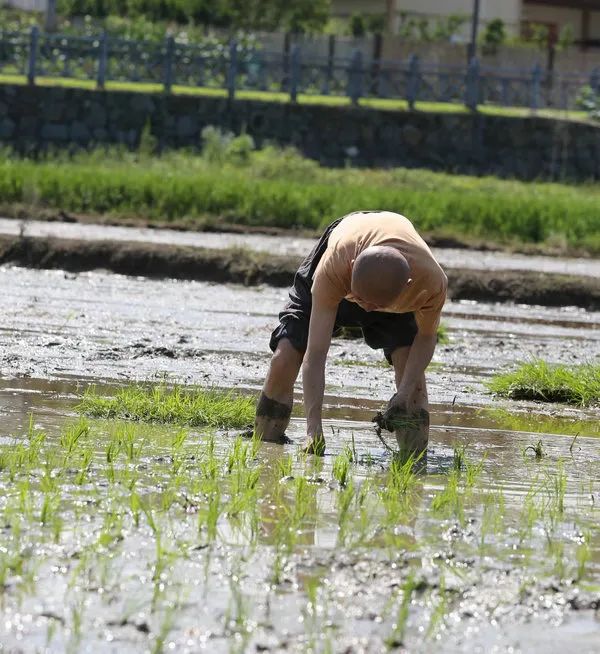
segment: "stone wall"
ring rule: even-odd
[[[213,124],[237,133],[245,130],[260,144],[270,142],[294,146],[307,155],[328,165],[391,166],[421,167],[454,172],[501,175],[506,177],[585,180],[600,179],[600,126],[532,117],[513,118],[484,115],[382,111],[364,108],[314,106],[239,100],[231,104],[226,99],[141,93],[7,85],[0,85],[0,141],[24,152],[43,150],[49,146],[88,146],[107,143],[136,147],[142,130],[148,121],[161,147],[200,147],[202,127]]]

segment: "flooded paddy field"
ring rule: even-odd
[[[266,370],[268,337],[286,295],[284,290],[126,277],[98,272],[80,274],[1,267],[0,278],[5,300],[0,319],[0,576],[1,592],[0,651],[355,652],[409,651],[424,652],[596,652],[600,647],[600,533],[599,410],[497,400],[484,387],[491,374],[533,357],[570,364],[596,360],[600,354],[600,312],[450,301],[443,316],[450,341],[439,346],[429,373],[433,423],[427,458],[411,466],[396,462],[372,430],[371,417],[392,394],[393,375],[380,356],[355,340],[334,340],[328,366],[325,415],[328,444],[324,459],[302,456],[295,445],[256,444],[228,431],[85,419],[77,414],[78,399],[89,384],[108,394],[129,380],[216,386],[256,394]],[[297,417],[288,432],[293,441],[301,441],[303,424]]]

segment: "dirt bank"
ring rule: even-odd
[[[276,236],[291,238],[302,238],[317,239],[322,231],[305,228],[285,228],[262,225],[250,225],[228,222],[223,219],[210,216],[197,217],[193,219],[153,220],[139,216],[118,216],[111,214],[87,214],[27,205],[0,203],[0,215],[12,219],[26,222],[35,221],[44,221],[50,223],[64,223],[129,227],[140,229],[167,230],[202,233],[222,233],[246,235],[250,234]],[[420,232],[430,247],[435,248],[467,249],[472,251],[513,253],[538,256],[593,258],[594,253],[581,247],[576,248],[565,243],[524,243],[516,239],[512,241],[486,239],[448,233],[440,231]]]
[[[31,268],[60,269],[75,272],[103,269],[122,274],[204,281],[241,283],[247,285],[267,284],[280,287],[289,285],[299,262],[297,257],[271,255],[239,248],[218,250],[214,249],[133,242],[93,241],[65,239],[0,236],[0,264],[14,264]],[[483,301],[502,301],[549,306],[578,306],[591,310],[600,310],[600,284],[596,278],[521,271],[485,271],[447,268],[449,283],[449,294],[452,299],[469,299]]]

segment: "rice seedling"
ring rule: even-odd
[[[582,536],[576,550],[577,571],[576,580],[579,582],[584,578],[587,564],[592,557],[592,554],[590,546],[591,538],[591,533],[588,531],[581,535]]]
[[[94,453],[91,447],[86,447],[81,452],[78,466],[78,470],[75,479],[75,484],[81,486],[89,479],[89,475],[92,464]]]
[[[209,389],[188,390],[177,387],[169,389],[161,385],[154,387],[131,386],[120,390],[111,398],[99,396],[94,387],[89,387],[77,408],[84,415],[113,419],[116,418],[196,426],[207,426],[221,428],[240,428],[249,426],[254,418],[255,404],[254,398],[238,396],[232,393]]]
[[[489,534],[495,535],[503,529],[504,525],[504,514],[505,510],[504,495],[501,489],[495,492],[488,492],[484,494],[483,499],[481,523],[479,538],[479,550],[480,556],[485,553],[486,543],[486,536]]]
[[[476,485],[480,478],[482,473],[486,457],[486,452],[483,456],[476,464],[467,459],[465,462],[465,483],[466,489],[472,489]]]
[[[454,446],[453,455],[452,469],[458,472],[462,471],[465,463],[466,457],[466,445],[462,445],[458,446]]]
[[[165,642],[174,625],[176,613],[178,609],[178,605],[174,603],[167,607],[163,614],[159,629],[153,642],[150,650],[152,654],[162,654],[165,650]]]
[[[206,537],[208,543],[214,542],[217,537],[218,521],[223,509],[221,498],[221,491],[217,486],[209,496],[206,510],[204,515],[200,514],[199,515],[198,525],[206,530]]]
[[[547,402],[560,402],[583,406],[594,404],[600,402],[600,365],[591,363],[577,366],[551,365],[540,359],[527,363],[521,364],[518,369],[512,372],[496,375],[488,384],[491,391],[500,395],[515,399],[537,400]]]
[[[566,489],[567,480],[563,462],[560,458],[557,463],[557,468],[555,473],[552,478],[552,496],[553,504],[557,511],[561,514],[564,512],[564,500]]]
[[[343,451],[335,457],[333,464],[332,473],[334,477],[341,487],[345,487],[347,484],[350,476],[351,460],[349,457],[347,452]]]
[[[534,454],[536,459],[539,460],[543,458],[545,454],[545,450],[544,450],[542,441],[540,438],[534,446],[528,446],[524,448],[524,454],[530,451]]]
[[[454,515],[462,525],[464,522],[464,507],[461,493],[459,490],[459,483],[460,475],[454,468],[447,477],[445,489],[435,494],[431,503],[431,507],[434,512],[446,515]]]
[[[328,625],[326,621],[320,616],[327,617],[328,609],[326,599],[326,593],[321,576],[317,573],[308,577],[305,581],[304,586],[307,597],[307,603],[303,610],[304,623],[309,634],[307,651],[327,651],[328,645],[327,637]],[[326,639],[322,648],[319,648],[319,641]]]
[[[277,464],[278,474],[280,479],[287,479],[292,477],[293,465],[293,457],[291,453],[287,455],[282,457],[277,460]]]
[[[392,631],[385,641],[388,649],[394,649],[403,646],[406,628],[408,621],[412,599],[414,593],[418,586],[413,572],[411,571],[402,587],[401,594],[401,599],[399,603],[396,618],[392,627]]]
[[[88,435],[90,430],[90,426],[87,420],[83,417],[76,423],[68,426],[62,433],[59,440],[61,446],[65,451],[65,457],[69,457],[78,446],[80,439]]]
[[[338,510],[338,544],[342,547],[345,545],[351,505],[355,497],[354,487],[352,481],[347,485],[341,485],[342,489],[337,495],[336,501]]]
[[[439,579],[438,590],[438,600],[430,615],[430,619],[427,631],[427,637],[430,638],[434,637],[440,629],[443,623],[448,610],[448,600],[445,582],[445,577],[441,574]]]
[[[536,497],[541,489],[535,479],[524,498],[523,507],[519,521],[518,536],[519,534],[519,545],[522,545],[531,535],[533,527],[537,521],[541,516],[541,512],[536,503]]]

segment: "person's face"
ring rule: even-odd
[[[386,307],[381,306],[376,303],[366,300],[355,294],[351,292],[347,297],[348,300],[356,303],[367,312],[380,311]]]

